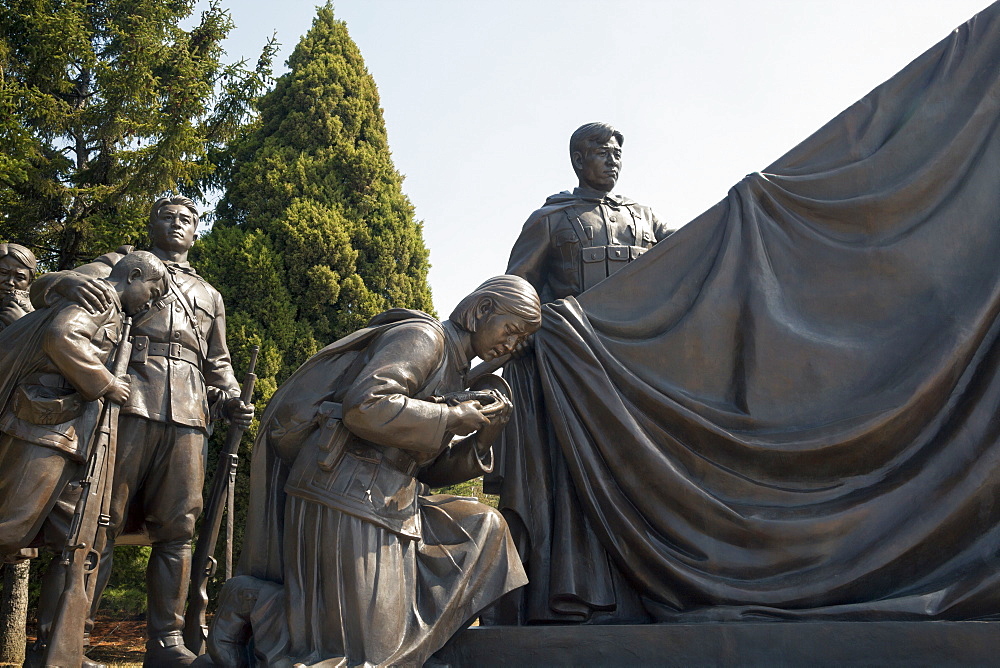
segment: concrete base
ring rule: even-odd
[[[740,666],[758,666],[770,668],[782,666],[963,666],[1000,666],[1000,622],[738,622],[617,626],[472,627],[456,635],[434,658],[455,668],[551,666]]]

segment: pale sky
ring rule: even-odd
[[[724,197],[745,174],[761,170],[990,3],[981,0],[342,0],[335,3],[335,16],[345,21],[379,88],[395,165],[405,177],[404,190],[415,206],[432,259],[430,278],[438,314],[445,318],[457,301],[482,281],[505,270],[509,252],[525,219],[548,195],[577,185],[568,157],[568,136],[581,124],[598,120],[612,123],[624,133],[623,170],[616,191],[654,208],[660,218],[680,227]],[[228,0],[237,27],[227,45],[230,59],[255,58],[268,35],[275,32],[281,45],[280,66],[311,24],[317,4],[311,0]]]

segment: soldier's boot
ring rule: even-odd
[[[147,629],[148,639],[143,667],[148,668],[173,668],[177,666],[189,666],[197,658],[183,643],[182,632],[184,621],[183,614],[191,572],[191,542],[187,540],[153,544],[147,570]]]
[[[37,641],[29,647],[25,657],[24,668],[43,668],[46,647],[42,641]],[[93,660],[84,655],[80,668],[109,668],[108,665]],[[89,642],[89,638],[85,638],[85,651],[89,651],[90,647]]]
[[[143,668],[173,668],[177,666],[190,666],[197,657],[184,646],[182,634],[178,632],[174,634],[170,634],[150,639],[146,644],[146,652],[143,663]]]

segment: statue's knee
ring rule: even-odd
[[[483,514],[483,522],[489,531],[502,531],[507,528],[506,521],[500,512],[493,508],[487,506],[486,510]]]
[[[188,515],[168,523],[153,523],[147,520],[146,526],[152,546],[165,545],[187,544],[189,546],[195,535],[195,516]]]
[[[23,518],[14,518],[0,525],[0,561],[14,555],[31,542],[33,522]]]

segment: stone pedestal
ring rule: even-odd
[[[1000,666],[1000,622],[739,622],[621,626],[472,627],[458,634],[434,658],[456,668],[473,665],[479,668],[519,666],[632,666],[757,666],[771,668],[783,666],[935,666]]]

